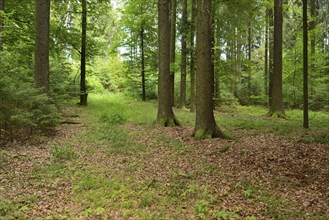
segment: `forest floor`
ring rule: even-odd
[[[250,219],[329,219],[329,115],[324,113],[311,113],[311,129],[307,130],[300,128],[301,111],[287,111],[288,119],[265,118],[266,109],[252,107],[222,108],[220,112],[215,112],[218,123],[225,132],[235,136],[237,140],[196,140],[191,137],[194,115],[186,110],[175,109],[176,115],[185,126],[165,129],[152,124],[156,114],[156,104],[138,102],[115,96],[94,97],[90,98],[88,108],[71,107],[63,112],[66,121],[76,123],[62,124],[53,134],[40,139],[23,143],[17,141],[9,145],[0,146],[0,219]]]

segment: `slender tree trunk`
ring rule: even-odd
[[[308,33],[307,14],[307,0],[303,0],[303,93],[304,101],[303,122],[303,127],[305,128],[309,128],[308,111]]]
[[[274,20],[273,9],[271,8],[270,7],[268,17],[269,15],[269,106],[271,106],[272,100],[273,81],[274,69],[274,30]]]
[[[283,102],[282,87],[282,23],[283,19],[282,8],[282,0],[275,0],[274,7],[274,67],[273,78],[272,95],[272,99],[270,108],[269,115],[274,115],[280,117],[285,117]]]
[[[180,102],[179,107],[181,108],[185,108],[186,104],[186,72],[187,66],[186,62],[187,56],[187,0],[182,0],[182,35],[181,44],[182,48],[181,61],[181,78],[180,97]]]
[[[265,94],[267,97],[269,93],[268,90],[268,85],[269,71],[268,64],[269,58],[268,54],[269,42],[269,14],[269,9],[267,9],[266,12],[266,19],[265,36],[265,58],[264,75],[264,86]]]
[[[195,65],[195,45],[194,41],[195,35],[195,28],[196,10],[196,0],[192,0],[191,11],[191,26],[190,45],[190,60],[191,58],[190,65],[191,83],[191,89],[190,93],[191,97],[191,106],[190,110],[191,112],[195,112],[195,96],[196,84]]]
[[[4,23],[3,21],[4,19],[2,15],[0,13],[0,53],[3,49],[3,44],[2,35]],[[3,11],[4,13],[5,7],[5,0],[0,0],[0,11]]]
[[[172,99],[171,97],[172,102],[172,106],[176,105],[175,104],[175,72],[174,67],[176,58],[175,54],[176,48],[176,16],[177,0],[170,0],[171,4],[171,8],[170,25],[170,29],[167,30],[168,31],[170,30],[171,35],[170,36],[171,41],[170,44],[170,62],[171,68],[170,72],[171,80],[171,93]]]
[[[48,94],[49,90],[49,40],[50,18],[50,0],[35,0],[36,8],[36,30],[35,53],[35,83],[37,88],[41,88],[43,92]]]
[[[85,106],[87,105],[87,97],[88,95],[86,89],[86,41],[87,21],[87,4],[86,0],[82,0],[82,22],[81,49],[81,70],[80,89],[80,105]]]
[[[158,102],[157,123],[163,126],[172,126],[179,125],[179,123],[175,117],[172,108],[172,100],[170,79],[170,31],[169,10],[170,0],[158,0],[158,26],[159,30],[158,33],[159,55],[159,64],[158,87]]]
[[[142,25],[140,33],[141,43],[141,49],[140,47],[141,53],[141,69],[142,67],[141,71],[142,83],[142,100],[145,101],[146,101],[146,94],[145,77],[145,62],[144,45],[144,25]]]
[[[198,13],[197,20],[197,40],[196,49],[197,53],[196,64],[197,68],[196,95],[196,119],[194,131],[193,136],[199,139],[209,138],[224,137],[224,135],[218,128],[214,117],[213,106],[214,105],[212,97],[212,87],[214,82],[211,67],[211,61],[212,63],[211,54],[212,54],[211,49],[212,44],[211,39],[211,0],[197,0],[197,9]]]
[[[252,33],[253,35],[252,30],[252,23],[250,20],[249,24],[248,33],[248,59],[251,64],[252,54],[252,37],[253,39]],[[250,101],[251,91],[251,70],[249,67],[248,74],[248,100],[249,98],[248,102]]]

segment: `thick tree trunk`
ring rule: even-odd
[[[0,51],[4,50],[3,49],[3,44],[2,35],[4,23],[3,20],[4,20],[2,15],[1,14],[0,12]],[[5,8],[5,0],[0,0],[0,11],[3,12],[4,12]]]
[[[303,0],[303,96],[304,100],[303,123],[303,127],[305,128],[309,128],[308,111],[308,33],[307,14],[307,0]]]
[[[198,13],[197,20],[197,40],[196,49],[197,53],[196,64],[197,68],[196,97],[196,119],[194,131],[193,136],[199,139],[209,138],[224,137],[224,135],[218,128],[214,117],[213,108],[214,105],[212,95],[212,89],[214,80],[211,68],[211,61],[212,63],[211,54],[212,45],[211,38],[211,0],[197,0],[197,9]]]
[[[158,24],[159,32],[158,30],[159,58],[159,65],[158,88],[158,102],[157,123],[163,126],[175,126],[179,124],[174,115],[172,108],[172,100],[170,79],[170,31],[169,10],[170,0],[158,0]]]
[[[50,19],[50,0],[36,0],[35,5],[36,3],[36,31],[35,54],[35,83],[37,88],[41,88],[43,92],[48,93],[49,91],[49,41]]]
[[[180,96],[180,102],[179,107],[181,108],[185,108],[186,104],[186,71],[187,47],[187,42],[186,44],[187,38],[187,0],[182,0],[182,35],[181,44],[182,48],[181,61],[181,77]]]
[[[170,0],[171,9],[170,22],[170,29],[167,30],[168,31],[170,30],[171,35],[170,36],[170,62],[171,68],[170,72],[171,80],[170,79],[171,85],[171,93],[172,99],[171,97],[172,103],[171,105],[174,106],[175,104],[175,72],[174,67],[176,58],[175,54],[176,48],[176,16],[177,0]]]
[[[215,52],[215,59],[214,57],[215,66],[214,79],[215,77],[214,95],[215,99],[219,104],[220,98],[220,75],[219,68],[221,60],[221,49],[216,49]],[[215,40],[216,38],[215,46],[216,48],[220,48],[220,29],[219,18],[218,20],[217,18],[215,28],[216,26],[215,36],[216,34]]]
[[[191,112],[195,112],[195,100],[196,84],[195,65],[195,45],[194,41],[195,37],[195,32],[196,6],[196,0],[192,0],[191,11],[191,25],[190,44],[190,60],[191,58],[190,64],[191,84],[191,89],[190,93],[191,97],[191,105],[190,110]]]
[[[146,83],[145,76],[145,62],[144,45],[144,26],[142,26],[141,29],[140,34],[141,42],[141,46],[140,51],[141,49],[141,69],[142,85],[142,100],[145,101],[146,101],[146,88],[145,81]]]
[[[282,24],[283,20],[282,7],[282,0],[276,0],[274,6],[274,67],[273,78],[272,95],[272,99],[270,107],[269,115],[274,115],[280,117],[285,117],[283,102],[282,85]]]
[[[81,70],[80,89],[80,105],[85,106],[87,105],[87,99],[88,95],[86,89],[86,41],[87,21],[87,4],[86,0],[82,0],[82,33],[81,38],[82,36],[81,45]]]

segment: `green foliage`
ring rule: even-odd
[[[116,112],[109,113],[107,112],[103,112],[100,117],[100,121],[108,125],[115,125],[124,124],[126,122],[126,118],[125,117],[122,113]]]
[[[60,123],[60,117],[56,107],[50,98],[44,94],[42,94],[34,88],[31,77],[29,75],[29,70],[23,67],[17,68],[19,65],[19,61],[11,57],[15,54],[2,52],[0,62],[0,76],[1,80],[0,85],[0,127],[8,133],[10,138],[18,138],[15,134],[17,130],[23,129],[24,130],[30,129],[39,130],[43,130],[54,127]]]
[[[58,163],[63,162],[61,163],[75,159],[77,157],[75,151],[67,147],[54,145],[52,148],[51,153],[52,159],[54,163]]]

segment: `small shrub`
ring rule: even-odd
[[[108,125],[117,125],[124,124],[126,121],[126,119],[122,113],[108,113],[104,112],[106,113],[102,113],[100,117],[101,122],[102,122]]]
[[[62,147],[54,146],[51,151],[52,159],[55,162],[63,162],[72,160],[76,158],[76,155],[74,151],[73,150],[66,147]]]

